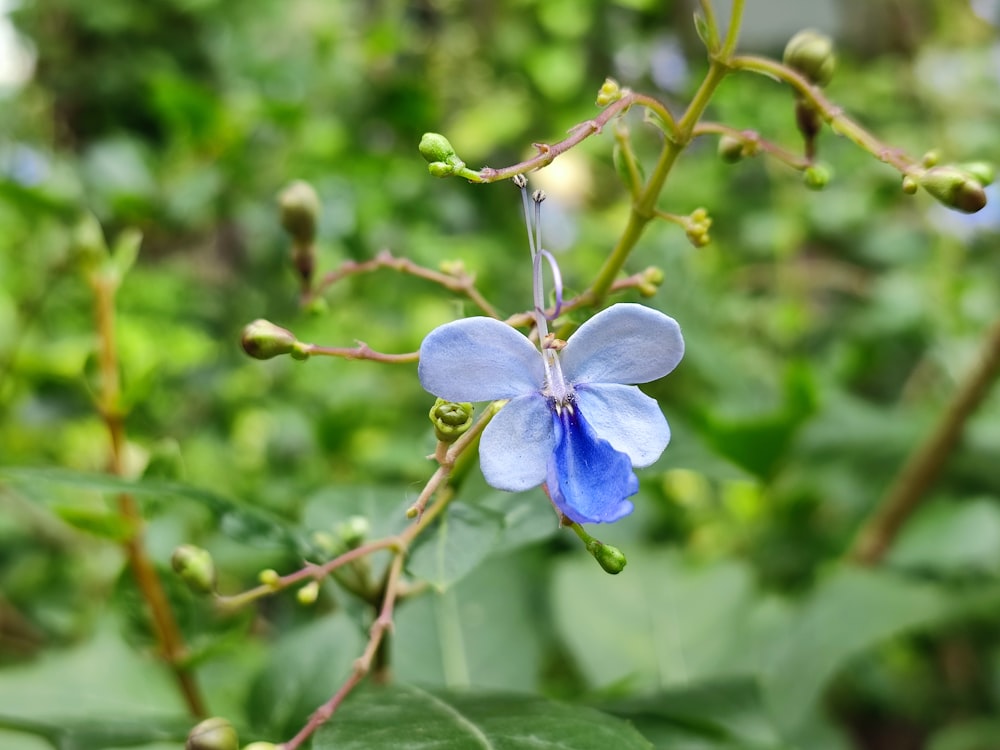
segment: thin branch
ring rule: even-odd
[[[871,133],[845,114],[843,110],[832,102],[815,86],[806,78],[786,65],[767,58],[749,55],[734,56],[728,64],[734,69],[744,70],[765,75],[786,83],[792,87],[798,95],[812,106],[835,133],[845,137],[881,161],[906,174],[919,165],[918,161],[898,148],[888,146]]]
[[[959,443],[966,423],[986,397],[1000,373],[1000,320],[992,326],[988,333],[978,362],[954,396],[931,433],[912,453],[873,513],[859,531],[848,556],[860,564],[875,565],[879,563],[892,544],[905,522],[917,507],[940,474],[947,460]]]
[[[180,630],[156,570],[146,551],[143,538],[144,521],[135,498],[130,493],[120,493],[117,498],[118,512],[128,525],[130,532],[123,544],[128,564],[149,612],[154,633],[162,656],[173,674],[190,712],[197,717],[205,716],[207,711],[193,672],[185,664],[187,652]],[[109,434],[111,472],[117,476],[125,476],[124,456],[126,445],[125,426],[120,404],[121,390],[115,327],[115,297],[118,279],[100,269],[90,276],[89,281],[94,293],[96,326],[99,344],[98,361],[100,379],[96,404]]]
[[[740,140],[751,147],[754,152],[763,152],[775,158],[793,168],[802,171],[812,165],[811,161],[761,137],[758,132],[751,130],[741,130],[719,123],[702,121],[696,125],[693,132],[694,137],[711,134],[726,135]]]
[[[303,300],[307,302],[341,280],[350,276],[373,272],[382,269],[390,269],[418,277],[440,285],[453,292],[465,295],[487,315],[494,318],[500,318],[495,309],[482,295],[475,286],[475,277],[463,271],[451,274],[423,267],[406,258],[397,257],[387,250],[382,250],[373,259],[361,262],[353,261],[345,261],[339,268],[324,275],[313,291],[311,296]]]
[[[314,344],[300,344],[297,351],[311,356],[316,355],[338,357],[350,360],[364,359],[386,363],[406,363],[419,361],[419,352],[412,352],[395,354],[378,352],[372,349],[365,343],[359,341],[357,347],[349,348],[327,347]]]
[[[491,183],[543,168],[552,162],[556,158],[589,137],[601,132],[608,121],[627,110],[633,105],[644,106],[656,115],[669,135],[673,135],[676,131],[677,127],[673,117],[667,108],[659,101],[649,96],[628,91],[621,98],[607,106],[597,117],[578,124],[571,128],[569,137],[554,144],[533,143],[538,153],[532,158],[507,167],[496,169],[484,166],[477,174],[478,178],[469,181],[484,183]]]

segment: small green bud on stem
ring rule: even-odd
[[[742,160],[746,155],[744,151],[744,143],[743,139],[729,135],[723,135],[719,140],[717,153],[723,162],[730,163],[736,163]]]
[[[72,233],[72,251],[84,268],[92,269],[108,257],[109,252],[103,231],[97,218],[92,214],[86,213],[77,224]]]
[[[596,100],[596,105],[600,107],[605,107],[621,99],[624,94],[618,82],[611,78],[606,78],[599,90]]]
[[[364,516],[356,515],[350,517],[344,521],[337,524],[335,531],[336,535],[344,546],[348,549],[354,549],[362,545],[370,533],[371,529],[370,521]]]
[[[697,208],[688,216],[685,225],[685,232],[689,242],[696,248],[705,247],[710,241],[710,236],[709,232],[712,221],[706,209],[702,208]]]
[[[296,598],[299,604],[303,606],[309,606],[313,604],[317,601],[319,592],[319,582],[314,580],[300,588],[296,593]]]
[[[239,750],[238,736],[234,727],[225,719],[218,717],[212,717],[197,724],[189,733],[185,745],[185,750]]]
[[[829,182],[832,176],[832,171],[826,164],[817,163],[806,168],[803,173],[803,179],[805,184],[809,189],[818,191],[824,189]]]
[[[308,247],[314,242],[320,210],[320,200],[315,190],[308,182],[297,180],[287,186],[279,195],[278,200],[281,224],[297,245]]]
[[[182,545],[173,552],[171,559],[171,565],[174,570],[191,589],[197,593],[205,594],[213,592],[215,588],[216,576],[213,559],[208,551],[193,545]]]
[[[421,154],[428,163],[443,162],[447,164],[458,158],[455,150],[446,137],[438,133],[428,132],[423,135],[418,148]]]
[[[464,403],[451,402],[438,398],[429,413],[429,417],[434,427],[435,435],[439,441],[446,443],[453,443],[472,426],[474,409],[471,403]]]
[[[932,196],[945,206],[967,213],[975,213],[986,205],[987,199],[982,185],[971,173],[954,166],[947,165],[933,167],[919,176],[919,184]]]
[[[280,586],[280,575],[274,569],[263,569],[258,575],[258,579],[260,583],[276,591]]]
[[[299,343],[294,335],[289,331],[263,319],[258,319],[247,325],[243,330],[241,337],[241,345],[244,351],[250,356],[257,359],[264,360],[287,354],[292,354]]]
[[[983,161],[977,161],[957,165],[959,169],[967,172],[971,175],[984,187],[990,185],[994,182],[996,175],[996,171],[995,166],[991,163]]]
[[[623,570],[627,563],[626,557],[622,551],[616,547],[605,544],[596,539],[592,538],[586,545],[587,551],[592,555],[602,568],[606,572],[612,575],[617,575]]]
[[[833,42],[831,38],[815,30],[808,29],[799,32],[792,37],[787,44],[783,56],[783,63],[799,72],[817,86],[822,87],[829,83],[836,69],[836,56]]]
[[[647,298],[655,295],[664,278],[663,270],[654,266],[650,266],[642,273],[641,280],[637,286],[637,289],[640,295]]]

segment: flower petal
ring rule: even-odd
[[[654,309],[636,303],[618,303],[604,310],[583,324],[569,339],[560,356],[564,375],[571,383],[608,383],[631,384],[650,382],[664,376],[676,367],[684,354],[684,343],[679,326],[674,319]]]
[[[647,467],[658,459],[669,442],[671,434],[668,424],[655,400],[640,391],[637,387],[614,384],[593,384],[576,387],[577,408],[586,418],[596,435],[608,441],[613,448],[628,455],[634,467]]]
[[[555,448],[548,464],[546,481],[550,496],[561,512],[576,523],[608,523],[616,521],[632,512],[634,505],[626,498],[638,492],[638,480],[633,471],[629,457],[613,448],[609,442],[597,437],[579,409],[563,409],[561,414],[552,414],[555,433]]]
[[[539,485],[545,480],[547,464],[555,442],[551,413],[547,400],[541,394],[531,394],[511,401],[501,408],[484,430],[480,444],[480,463],[482,472],[488,484],[497,489],[514,492],[526,490]]]
[[[423,387],[433,395],[452,401],[484,401],[517,397],[540,389],[544,381],[544,368],[540,353],[526,337],[506,324],[491,318],[473,317],[442,325],[429,333],[421,343],[418,375]]]

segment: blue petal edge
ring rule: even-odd
[[[611,523],[631,513],[635,506],[627,498],[637,493],[639,485],[628,456],[614,449],[609,442],[597,437],[579,409],[566,408],[559,413],[552,412],[555,437],[555,447],[548,464],[546,481],[551,498],[560,511],[571,520],[580,523]]]
[[[487,401],[512,398],[539,390],[544,381],[544,368],[540,352],[523,334],[498,320],[482,317],[473,317],[442,325],[430,332],[421,344],[419,355],[418,376],[423,387],[433,395],[452,401]]]

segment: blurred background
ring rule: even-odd
[[[309,180],[321,200],[319,272],[387,250],[429,267],[461,260],[503,315],[528,309],[530,289],[519,197],[506,183],[482,186],[430,177],[416,147],[424,131],[442,132],[472,168],[513,164],[595,114],[594,95],[607,75],[682,112],[708,65],[691,21],[694,4],[661,0],[343,1],[1,0],[0,22],[0,465],[104,471],[109,457],[105,427],[93,405],[95,339],[90,294],[73,258],[73,231],[86,211],[98,218],[110,242],[128,228],[142,231],[142,249],[119,294],[119,345],[126,393],[129,471],[222,493],[308,531],[360,512],[375,518],[407,506],[428,476],[433,440],[414,366],[337,360],[251,361],[238,348],[242,326],[263,316],[316,343],[412,352],[432,327],[476,309],[427,281],[384,270],[333,286],[322,309],[301,310],[275,197],[293,179]],[[700,139],[682,156],[658,205],[680,215],[705,206],[713,220],[711,245],[694,249],[675,225],[651,225],[625,270],[661,267],[666,279],[651,303],[682,323],[689,351],[677,372],[646,390],[660,400],[673,428],[673,444],[643,479],[635,515],[602,533],[629,554],[631,577],[607,578],[553,522],[540,492],[513,502],[540,509],[531,528],[400,614],[397,664],[402,680],[532,691],[609,706],[635,721],[657,747],[996,750],[1000,742],[1000,397],[992,395],[972,418],[959,449],[882,564],[888,578],[854,579],[839,568],[856,532],[980,356],[986,331],[1000,316],[999,202],[970,217],[901,193],[898,173],[826,130],[818,146],[835,177],[821,193],[806,190],[798,173],[762,157],[732,165],[717,159],[715,139]],[[810,26],[836,38],[840,63],[826,94],[887,143],[917,156],[934,147],[949,161],[999,160],[1000,3],[988,0],[747,0],[741,51],[778,57],[791,34]],[[0,692],[12,713],[29,715],[67,669],[58,660],[115,632],[140,653],[149,631],[115,549],[67,509],[102,501],[77,487],[0,483]],[[273,639],[329,642],[311,614],[282,598],[241,619],[218,621],[178,588],[186,634],[202,647],[209,695],[267,738],[277,739],[322,696],[357,652],[339,650],[310,688],[276,709]],[[585,289],[625,225],[629,197],[613,168],[611,132],[589,139],[532,179],[547,191],[545,226],[569,290]],[[190,540],[214,551],[227,591],[250,585],[261,568],[293,569],[297,558],[281,546],[250,544],[191,501],[148,500],[150,553],[165,569],[174,546]],[[792,95],[772,80],[744,74],[725,80],[707,116],[799,150]],[[714,744],[642,697],[720,684],[713,701],[749,674],[762,686],[761,706],[743,706],[754,721]],[[639,157],[650,167],[660,141],[635,111],[628,120]],[[443,623],[465,632],[463,665],[448,655]],[[593,616],[593,602],[617,600],[619,620]],[[324,612],[353,613],[329,590]],[[487,493],[479,478],[469,478],[468,496]]]

